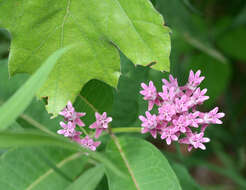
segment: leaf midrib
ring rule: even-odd
[[[139,184],[137,182],[136,178],[135,178],[133,170],[132,170],[130,165],[124,152],[117,137],[112,133],[111,134],[110,133],[111,137],[115,144],[124,162],[131,177],[133,181],[134,185],[135,185],[137,190],[140,190]]]
[[[131,178],[132,178],[133,182],[136,187],[137,190],[140,190],[139,186],[132,170],[129,163],[123,150],[117,137],[111,132],[110,131],[110,135],[116,146],[120,154],[120,155],[122,158],[129,173]],[[93,111],[98,112],[98,111],[84,96],[80,95],[79,96]]]
[[[52,169],[50,169],[42,175],[40,176],[32,183],[26,188],[26,190],[30,190],[34,188],[37,185],[44,179],[48,176],[53,172],[55,171]],[[56,168],[60,168],[67,163],[76,159],[80,157],[81,153],[76,153],[72,155],[71,155],[68,157],[59,162],[56,166],[58,167]]]
[[[121,156],[130,175],[135,185],[137,190],[140,190],[139,186],[133,172],[122,148],[117,137],[112,133],[110,135],[112,139],[116,145],[117,149],[118,149]],[[38,122],[30,117],[26,115],[24,115],[24,118],[22,115],[22,119],[24,119],[35,127],[47,133],[54,133]],[[94,106],[94,105],[89,102],[84,96],[80,95],[79,96],[93,111],[98,112],[98,111]],[[26,189],[28,190],[33,189],[31,188],[35,186],[43,179],[38,179],[41,178],[46,178],[44,177],[46,176],[42,177],[43,175],[36,180],[35,181],[33,186],[32,184]],[[44,175],[48,176],[49,174],[48,172],[52,173],[53,171],[53,169],[51,169],[44,174]],[[61,162],[57,164],[57,167],[60,167],[66,163],[64,163]],[[0,100],[0,104],[4,102]],[[27,121],[26,118],[29,118]],[[58,164],[62,164],[61,166]],[[80,153],[75,153],[78,154]],[[65,161],[64,159],[63,162]],[[35,122],[32,122],[33,121]],[[39,182],[36,182],[37,181]]]

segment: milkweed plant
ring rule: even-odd
[[[202,112],[198,110],[198,106],[203,104],[210,97],[206,95],[207,89],[200,89],[199,85],[205,78],[204,76],[200,76],[201,72],[199,69],[195,74],[191,69],[189,76],[188,81],[184,86],[179,86],[177,80],[178,79],[169,74],[169,82],[166,78],[162,79],[163,84],[161,92],[158,92],[153,82],[151,81],[147,84],[141,83],[142,90],[139,92],[148,103],[148,107],[145,113],[145,116],[141,115],[139,117],[142,123],[141,126],[141,133],[150,133],[154,139],[159,135],[161,139],[165,140],[166,144],[170,145],[173,141],[177,141],[181,144],[188,144],[188,151],[195,149],[200,149],[205,150],[206,148],[204,144],[210,142],[209,138],[204,136],[207,128],[212,124],[222,124],[221,118],[222,118],[226,115],[222,112],[218,112],[219,108],[217,107],[208,112]],[[90,125],[91,135],[88,135],[86,131],[82,129],[86,126],[81,119],[87,114],[76,112],[70,100],[67,105],[59,114],[64,117],[64,122],[59,122],[62,129],[58,129],[57,133],[69,138],[85,148],[95,151],[96,149],[101,143],[100,141],[96,141],[93,139],[98,139],[103,132],[108,132],[109,124],[112,120],[112,117],[107,117],[107,113],[103,112],[102,114],[95,112],[96,121]],[[151,111],[155,105],[158,109],[158,114],[151,114]]]
[[[217,139],[208,133],[209,129],[222,124],[222,118],[226,115],[218,107],[205,111],[209,107],[202,104],[209,99],[206,88],[201,90],[200,85],[205,79],[198,67],[196,71],[185,71],[189,80],[182,86],[180,81],[172,75],[166,76],[170,69],[171,31],[166,25],[162,16],[154,7],[155,1],[143,0],[78,0],[54,0],[50,1],[32,0],[6,0],[0,2],[0,44],[3,27],[8,31],[4,33],[11,43],[10,49],[7,48],[0,61],[0,131],[0,190],[48,189],[57,190],[69,189],[100,190],[180,190],[192,181],[184,166],[183,152],[188,157],[195,152],[205,152],[211,147],[206,144]],[[30,77],[22,75],[8,79],[18,73],[30,73]],[[175,155],[179,157],[180,165],[176,164]],[[176,150],[169,153],[168,146]],[[33,100],[36,96],[44,101]],[[242,184],[243,179],[234,180]],[[188,177],[183,177],[183,172]],[[9,58],[5,55],[9,52]],[[212,50],[205,53],[215,52]]]

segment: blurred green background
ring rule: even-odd
[[[171,54],[171,73],[178,78],[180,84],[185,83],[190,69],[196,70],[201,69],[202,75],[207,77],[202,84],[202,88],[208,88],[209,101],[200,109],[207,110],[217,106],[226,114],[223,125],[212,126],[208,129],[207,134],[211,139],[211,143],[208,144],[207,151],[194,151],[191,153],[187,153],[186,148],[176,146],[167,147],[157,141],[152,142],[166,154],[171,162],[178,162],[187,168],[192,176],[195,180],[194,187],[187,188],[187,190],[197,189],[216,190],[246,190],[246,90],[245,86],[246,78],[246,0],[236,0],[232,1],[226,0],[152,0],[153,4],[160,13],[164,16],[165,24],[171,28],[172,49]],[[7,31],[0,29],[0,64],[3,64],[1,60],[7,59],[9,54],[10,36]],[[184,174],[188,171],[184,168],[173,166],[179,178],[185,178],[182,183],[192,180],[189,176]],[[115,125],[120,125],[120,117],[117,121],[117,113],[111,113],[116,117]],[[159,72],[150,73],[152,78],[158,78]],[[137,68],[135,73],[141,73],[141,68]],[[124,84],[124,78],[122,78],[119,87]],[[131,115],[124,117],[131,121]],[[134,111],[135,104],[132,105],[131,111]],[[31,113],[35,116],[35,111]],[[44,111],[41,105],[42,113]],[[22,122],[20,117],[19,122]],[[123,117],[120,113],[119,116]]]
[[[245,183],[246,169],[246,102],[245,74],[246,68],[246,1],[242,0],[236,0],[232,1],[224,0],[158,0],[154,1],[156,7],[163,15],[166,23],[172,30],[171,73],[178,77],[181,83],[187,78],[189,68],[195,70],[201,69],[203,74],[206,78],[201,86],[208,88],[208,94],[211,98],[203,108],[206,109],[214,107],[218,105],[222,111],[226,113],[223,126],[211,126],[207,132],[207,136],[211,137],[211,142],[208,146],[207,151],[197,151],[185,156],[174,154],[174,156],[190,169],[191,173],[197,182],[205,189],[219,189],[223,190],[236,189],[246,189]]]

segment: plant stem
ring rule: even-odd
[[[82,127],[80,127],[80,128],[83,132],[85,135],[89,136],[89,135],[86,130]]]
[[[125,166],[126,166],[129,173],[135,185],[137,190],[140,190],[139,186],[133,172],[131,167],[125,154],[122,148],[119,140],[112,131],[112,128],[109,128],[108,133],[109,131],[109,134],[114,142],[120,154],[120,155],[124,162]],[[135,128],[133,129],[137,129],[139,128]],[[119,129],[121,128],[116,128]],[[124,129],[126,129],[125,127]]]
[[[29,116],[25,114],[21,114],[19,117],[24,120],[30,124],[34,127],[38,128],[40,130],[48,134],[53,136],[57,136],[58,135],[54,132],[50,130],[46,127],[44,126],[40,123]]]
[[[111,131],[114,133],[138,133],[142,130],[141,129],[140,127],[122,127],[118,128],[111,128]]]
[[[179,146],[178,142],[175,142],[176,151],[180,160],[183,161],[184,158],[180,148],[180,144]]]

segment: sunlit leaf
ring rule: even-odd
[[[159,70],[169,70],[169,60],[170,48],[169,29],[164,26],[164,22],[162,17],[153,7],[149,0],[109,0],[105,1],[99,0],[86,1],[58,0],[49,1],[39,0],[35,1],[14,0],[0,2],[0,27],[4,27],[11,33],[12,39],[10,51],[9,66],[9,70],[11,75],[22,72],[33,73],[50,53],[62,47],[73,43],[78,42],[80,45],[65,55],[59,62],[54,69],[48,80],[42,88],[38,96],[48,98],[48,111],[55,114],[59,112],[66,104],[70,100],[74,100],[79,93],[83,85],[91,79],[95,78],[103,81],[113,86],[116,86],[120,72],[120,63],[117,47],[128,56],[135,64],[146,65],[156,61],[156,64],[152,67]]]

